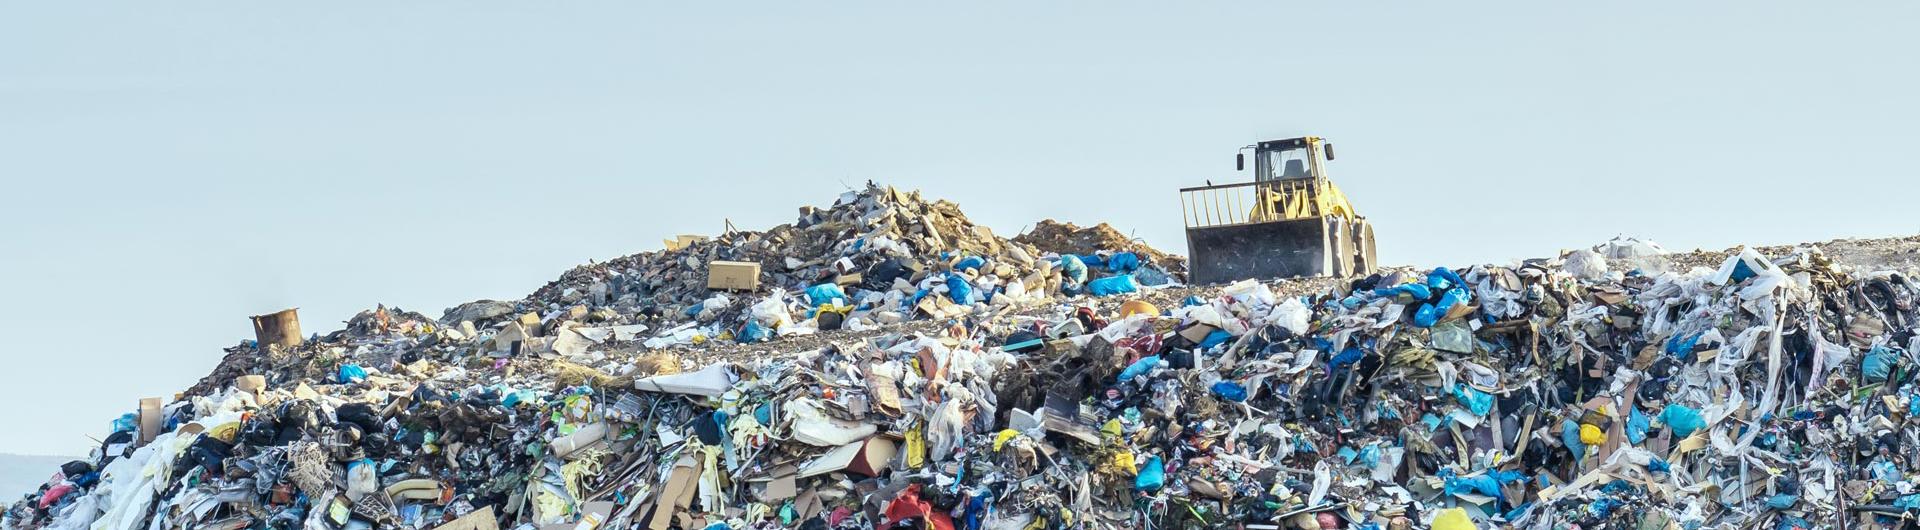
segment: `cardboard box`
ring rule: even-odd
[[[137,417],[140,443],[144,444],[152,441],[160,432],[163,426],[162,410],[163,404],[161,398],[143,398],[139,400]]]
[[[709,264],[708,279],[708,288],[714,290],[752,291],[757,289],[760,275],[760,264],[752,262],[714,261]]]
[[[266,388],[267,384],[265,377],[262,375],[244,375],[237,378],[234,382],[236,389],[259,396],[261,391]]]

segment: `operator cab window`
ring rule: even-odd
[[[1303,179],[1311,177],[1310,169],[1311,165],[1309,148],[1305,146],[1269,151],[1264,154],[1262,173],[1259,180],[1263,181],[1297,179]]]

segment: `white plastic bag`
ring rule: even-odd
[[[1268,315],[1266,321],[1271,324],[1278,325],[1297,335],[1306,333],[1310,324],[1311,310],[1297,298],[1290,297],[1272,310]]]
[[[1579,279],[1586,280],[1597,280],[1602,279],[1608,274],[1608,267],[1603,256],[1589,249],[1578,249],[1567,254],[1564,259],[1563,269],[1568,273]]]

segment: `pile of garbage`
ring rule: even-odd
[[[1182,277],[1184,261],[1132,241],[1108,248],[1075,247],[1079,252],[1051,252],[996,236],[989,228],[973,223],[952,202],[924,200],[919,194],[870,183],[862,190],[845,192],[829,209],[802,207],[798,221],[762,232],[732,231],[711,239],[685,236],[666,251],[642,253],[576,268],[518,303],[481,301],[449,309],[442,322],[473,321],[481,330],[502,319],[535,312],[516,333],[543,335],[533,327],[575,320],[672,328],[672,335],[654,341],[653,345],[698,343],[713,338],[759,341],[775,336],[848,328],[862,329],[914,319],[944,318],[1047,302],[1057,295],[1130,293],[1144,286],[1175,286]],[[715,289],[715,267],[740,267],[746,288]]]
[[[585,267],[520,303],[473,302],[436,319],[383,306],[356,316],[345,329],[294,344],[242,342],[202,384],[172,400],[151,399],[117,420],[91,458],[71,462],[4,512],[5,529],[888,530],[1234,529],[1901,528],[1920,517],[1920,386],[1915,283],[1904,272],[1850,268],[1806,247],[1771,257],[1746,249],[1717,265],[1678,272],[1623,270],[1572,255],[1491,267],[1399,269],[1342,281],[1244,281],[1210,289],[1147,285],[1105,297],[1071,289],[1058,255],[901,229],[926,202],[872,187],[794,225]],[[687,258],[760,260],[778,285],[746,302],[707,305]],[[848,329],[800,340],[760,337],[755,355],[702,355],[740,344],[744,332],[683,342],[680,329],[785,328],[825,329],[824,314]],[[810,293],[823,279],[909,258],[926,269],[824,298]],[[767,248],[813,247],[821,256],[774,270]],[[918,326],[886,325],[884,312],[916,313]],[[648,303],[685,308],[640,319]],[[964,311],[923,311],[927,297]]]
[[[1072,223],[1046,219],[1037,223],[1030,229],[1014,238],[1013,242],[1028,244],[1044,251],[1058,254],[1087,255],[1116,251],[1133,252],[1148,262],[1167,266],[1176,270],[1184,270],[1184,259],[1179,256],[1165,253],[1146,244],[1141,239],[1129,237],[1107,223],[1102,223],[1089,227],[1081,227]]]

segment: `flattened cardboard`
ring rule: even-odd
[[[845,471],[869,477],[876,477],[886,470],[898,451],[898,446],[894,441],[875,435],[864,440],[839,446],[815,459],[799,469],[797,478],[805,478],[840,471]]]
[[[498,530],[497,521],[492,506],[488,505],[436,528],[433,530]]]
[[[268,384],[264,375],[244,375],[236,378],[234,384],[237,389],[254,395],[259,396],[261,390],[265,389]]]

